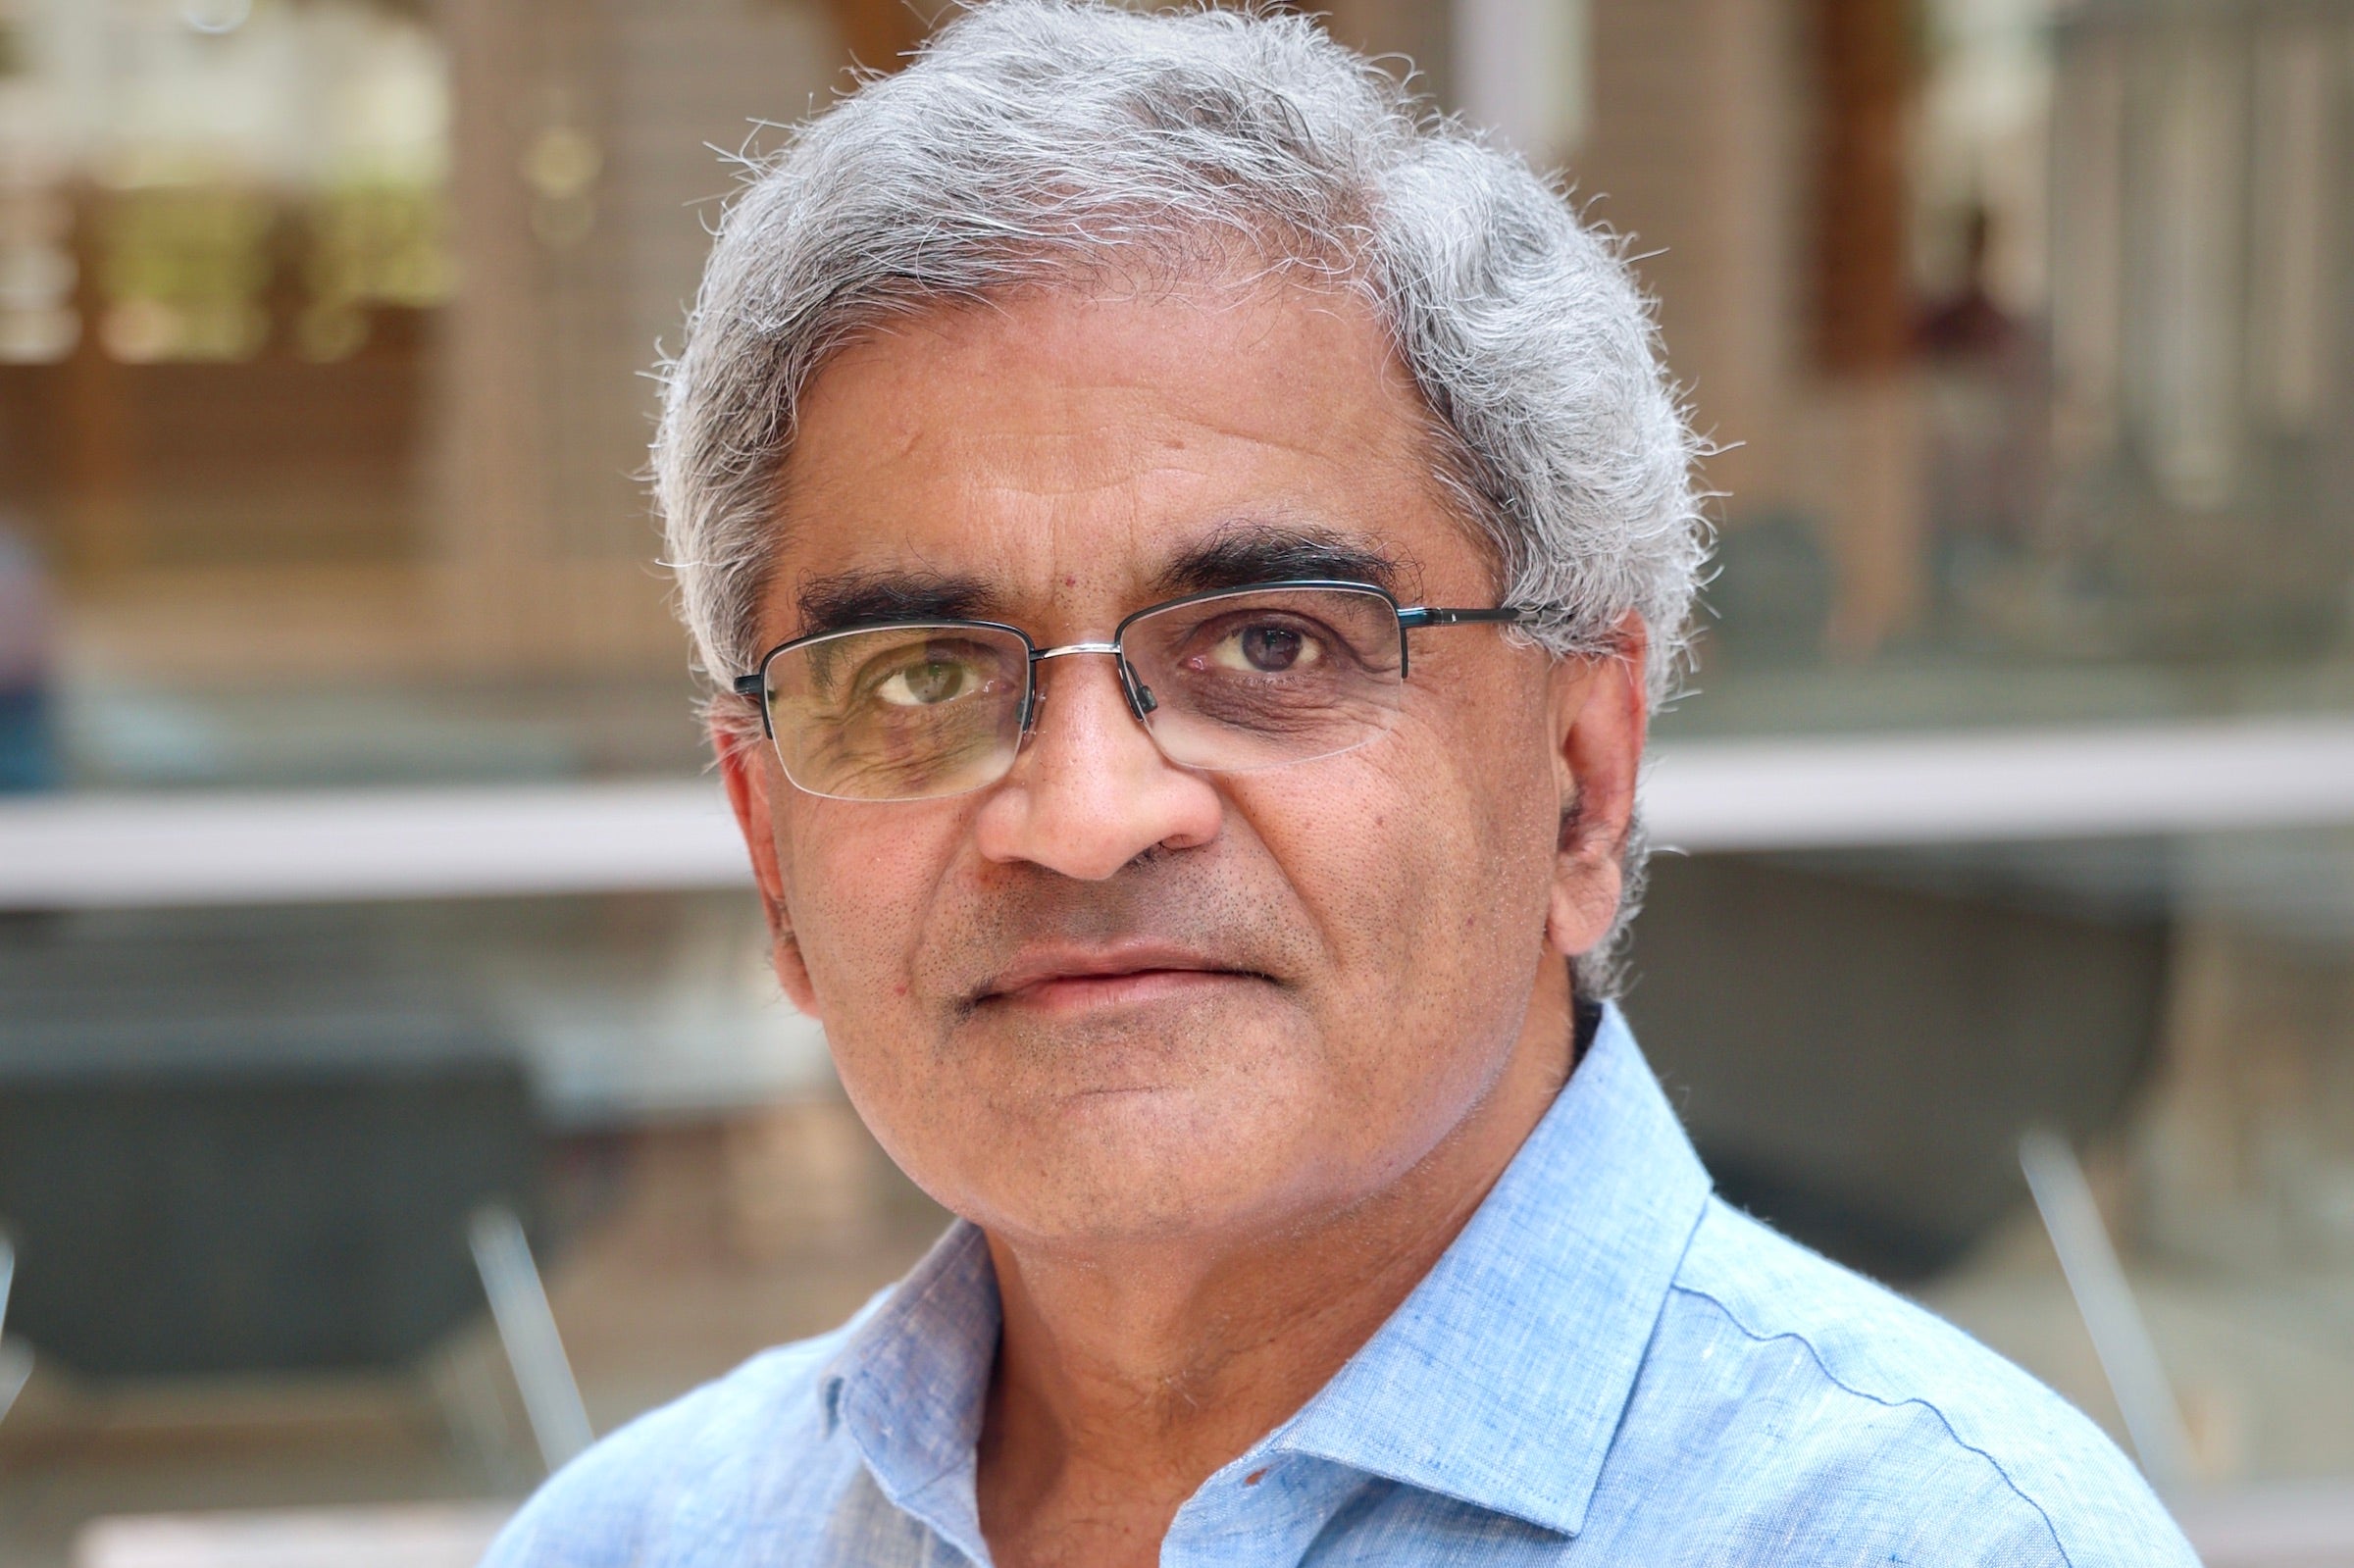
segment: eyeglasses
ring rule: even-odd
[[[940,798],[986,787],[1008,774],[1038,716],[1038,666],[1083,653],[1113,656],[1130,709],[1165,758],[1177,766],[1214,772],[1245,772],[1334,756],[1366,744],[1390,730],[1403,706],[1410,630],[1468,623],[1524,624],[1531,613],[1517,608],[1403,608],[1377,585],[1298,580],[1194,594],[1139,610],[1120,622],[1111,640],[1040,648],[1018,628],[986,621],[941,620],[860,626],[789,641],[769,651],[732,689],[761,703],[765,728],[791,783],[811,795],[878,802]]]

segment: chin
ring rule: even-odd
[[[1260,1095],[1203,1097],[1184,1089],[1104,1089],[1071,1097],[1050,1127],[1035,1128],[1010,1141],[1024,1154],[1019,1167],[998,1173],[1017,1180],[972,1184],[987,1194],[972,1216],[986,1227],[1049,1245],[1141,1243],[1295,1228],[1356,1201],[1338,1152],[1324,1140],[1335,1121],[1302,1104]]]
[[[1356,1170],[1383,1141],[1382,1096],[1367,1094],[1368,1063],[1336,1061],[1313,1023],[1255,994],[1215,1006],[1123,1008],[1084,1022],[985,1019],[952,1035],[933,1059],[942,1069],[921,1075],[859,1073],[860,1054],[844,1060],[844,1084],[895,1160],[943,1206],[1020,1245],[1102,1244],[1299,1226],[1364,1196],[1379,1177]],[[896,1065],[901,1052],[875,1053]]]

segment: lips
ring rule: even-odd
[[[1061,946],[1029,950],[993,978],[975,994],[975,1004],[1142,999],[1148,995],[1222,980],[1267,980],[1266,975],[1190,948],[1154,943],[1126,943],[1103,947]]]

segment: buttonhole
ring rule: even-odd
[[[1253,1472],[1244,1478],[1244,1486],[1254,1487],[1259,1484],[1268,1473],[1265,1467]]]

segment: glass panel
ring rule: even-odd
[[[818,1029],[785,1005],[709,765],[640,479],[657,345],[672,348],[741,150],[916,40],[923,17],[889,0],[0,0],[0,791],[9,845],[179,834],[174,854],[83,853],[66,894],[0,908],[0,1221],[19,1242],[0,1400],[29,1345],[35,1371],[0,1427],[0,1563],[100,1568],[159,1512],[312,1509],[345,1540],[488,1530],[541,1467],[464,1246],[465,1220],[494,1200],[523,1214],[599,1432],[769,1344],[836,1325],[918,1255],[945,1219],[883,1157],[832,1082]],[[1704,752],[1751,822],[1792,757],[1863,778],[1876,763],[1820,745],[1851,732],[2167,730],[2220,761],[2201,799],[2078,839],[2115,787],[2078,777],[1871,848],[1851,822],[1657,861],[1627,1006],[1727,1192],[1836,1255],[1894,1282],[2124,1431],[2018,1167],[2020,1135],[2046,1124],[2075,1138],[2191,1437],[2194,1479],[2227,1497],[2275,1481],[2353,1478],[2354,792],[2318,765],[2290,828],[2241,831],[2253,792],[2228,721],[2328,740],[2354,703],[2354,8],[2306,0],[2063,6],[2044,0],[1477,0],[1475,7],[1330,0],[1329,26],[1375,53],[1413,58],[1448,107],[1491,111],[1626,236],[1714,458],[1721,538],[1693,696],[1660,718],[1661,780]],[[1327,607],[1348,699],[1272,707],[1297,622],[1131,629],[1159,742],[1205,768],[1286,760],[1393,722],[1396,632],[1366,605]],[[950,739],[885,725],[866,764],[995,766],[1010,706]],[[1496,39],[1573,41],[1513,73]],[[1960,841],[1997,817],[2016,842]]]

